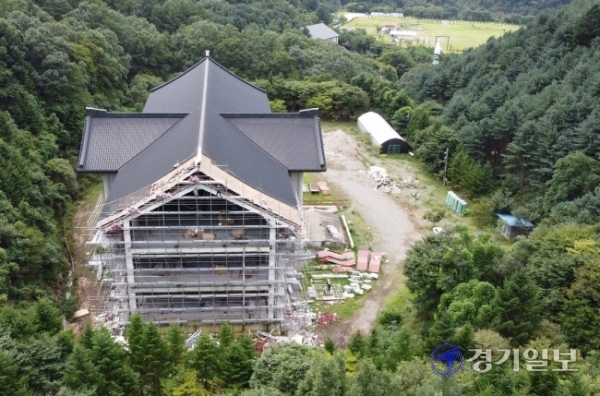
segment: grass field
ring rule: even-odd
[[[487,23],[464,21],[446,21],[420,20],[409,18],[397,18],[393,19],[385,18],[358,17],[351,20],[343,25],[342,28],[347,28],[352,27],[365,29],[369,33],[387,42],[391,42],[390,33],[380,34],[378,30],[385,22],[396,22],[400,31],[402,25],[408,25],[418,23],[422,25],[422,30],[415,28],[405,29],[417,32],[417,38],[413,42],[435,47],[436,36],[450,36],[449,40],[445,38],[440,38],[440,42],[444,51],[449,52],[459,52],[471,47],[475,47],[484,43],[492,36],[498,37],[507,32],[516,30],[521,26],[495,23]]]

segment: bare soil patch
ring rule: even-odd
[[[93,188],[89,191],[92,196],[80,203],[73,218],[73,224],[74,230],[73,234],[74,242],[74,246],[73,257],[75,286],[73,290],[77,297],[78,305],[78,309],[87,309],[91,312],[89,317],[93,323],[95,315],[103,308],[100,305],[101,288],[100,283],[96,278],[96,275],[86,266],[89,259],[89,250],[86,245],[90,235],[87,225],[88,220],[96,205],[100,189],[98,188]],[[77,333],[83,329],[84,320],[78,320],[66,326],[72,329]]]
[[[321,337],[331,337],[338,346],[345,346],[356,330],[368,334],[374,326],[379,314],[394,295],[403,287],[403,265],[406,254],[413,243],[421,239],[424,228],[414,216],[414,210],[400,199],[376,189],[376,181],[367,176],[368,165],[380,165],[381,161],[376,157],[363,153],[368,150],[360,149],[354,138],[340,130],[325,133],[323,137],[328,164],[328,171],[323,175],[325,179],[336,184],[350,199],[350,210],[359,212],[374,233],[374,240],[369,248],[386,253],[379,279],[364,304],[355,314],[352,320],[321,330]],[[410,169],[403,169],[400,173],[404,176],[411,176]],[[361,246],[362,249],[370,246]]]

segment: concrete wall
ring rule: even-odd
[[[103,173],[104,189],[105,197],[108,197],[111,188],[114,181],[116,177],[117,173],[105,173],[104,175]]]

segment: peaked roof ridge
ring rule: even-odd
[[[274,160],[286,169],[288,169],[288,167],[281,162],[262,147],[255,142],[251,137],[246,134],[241,130],[234,124],[227,119],[228,118],[222,117],[230,124],[243,136],[248,140],[254,145],[260,149],[261,151]]]
[[[162,133],[155,139],[143,149],[141,151],[131,158],[120,167],[119,170],[128,164],[144,152],[158,140],[171,130],[185,118],[186,117],[182,117],[170,127]],[[186,161],[190,158],[182,160],[183,161],[181,162]],[[189,114],[184,115],[188,117]],[[147,113],[150,114],[155,114],[153,113]]]
[[[153,88],[151,88],[149,92],[153,92],[165,86],[178,79],[192,70],[202,64],[205,60],[210,59],[209,57],[206,57],[201,60],[190,67],[176,76],[161,84]]]
[[[229,70],[219,63],[212,58],[210,57],[207,59],[210,59],[213,63],[226,72],[239,80],[256,89],[266,94],[266,90],[257,86],[253,84]]]

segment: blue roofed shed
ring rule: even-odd
[[[534,227],[532,223],[522,218],[519,218],[511,214],[497,214],[498,218],[503,221],[504,224],[502,230],[503,234],[508,238],[512,238],[521,235],[525,234],[530,231],[530,229]]]

